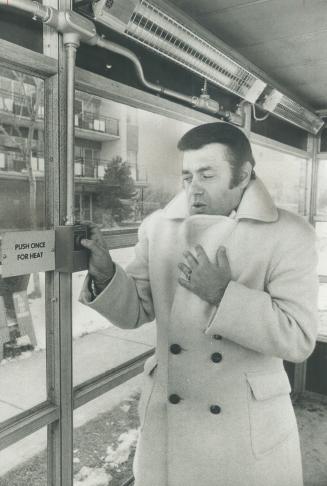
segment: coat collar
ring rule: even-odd
[[[254,180],[251,180],[244,193],[238,208],[237,209],[235,217],[237,220],[244,219],[252,219],[265,222],[275,222],[278,218],[278,211],[270,195],[262,182],[258,177]],[[164,209],[164,214],[167,219],[185,219],[189,216],[185,192],[181,191]]]

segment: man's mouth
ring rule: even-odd
[[[205,203],[197,201],[196,201],[192,203],[192,206],[198,208],[200,208],[206,206]]]
[[[198,202],[192,202],[191,206],[193,211],[201,212],[202,211],[206,208],[206,204],[202,202],[196,201]]]

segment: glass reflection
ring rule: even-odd
[[[191,126],[185,123],[159,115],[77,91],[75,106],[75,181],[76,185],[75,214],[78,220],[91,219],[106,228],[129,227],[137,225],[147,215],[166,204],[180,188],[181,155],[176,146],[179,139]]]
[[[3,233],[44,228],[45,201],[44,182],[44,82],[39,78],[22,73],[13,69],[7,69],[0,67],[0,182],[1,186],[0,197],[0,246]],[[0,422],[29,408],[46,399],[45,326],[44,276],[38,273],[6,278],[2,278],[0,265]]]
[[[303,215],[307,214],[306,209],[306,192],[309,182],[308,159],[282,152],[255,144],[252,144],[253,153],[256,163],[255,169],[257,174],[263,181],[273,198],[276,205],[287,210]]]
[[[323,218],[327,218],[327,160],[319,160],[318,174],[317,183],[317,215]]]

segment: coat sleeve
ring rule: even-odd
[[[139,233],[139,240],[135,248],[135,258],[127,267],[125,272],[116,262],[116,271],[114,277],[106,288],[93,301],[89,289],[89,276],[87,276],[82,289],[79,300],[105,317],[113,324],[119,327],[128,329],[138,327],[147,322],[152,321],[155,317],[151,289],[149,280],[148,259],[148,241],[145,229],[146,221],[140,226]]]
[[[231,281],[228,286],[217,310],[214,314],[205,332],[209,335],[218,334],[245,347],[267,355],[274,356],[293,362],[300,362],[306,359],[314,349],[317,333],[318,321],[317,298],[318,292],[317,257],[315,247],[315,236],[311,228],[306,227],[292,240],[298,242],[291,247],[284,244],[270,273],[264,290],[256,290],[236,281]]]

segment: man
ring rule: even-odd
[[[165,208],[149,216],[141,225],[134,260],[125,271],[113,263],[98,229],[92,225],[92,237],[83,244],[91,251],[89,271],[80,299],[122,328],[134,328],[157,318],[157,353],[145,364],[144,387],[139,406],[141,429],[134,465],[137,486],[302,486],[301,458],[296,420],[289,396],[290,385],[283,367],[283,360],[298,362],[305,360],[314,349],[317,326],[316,298],[318,287],[313,229],[298,216],[276,208],[265,188],[253,171],[254,162],[249,141],[241,130],[229,124],[217,122],[195,127],[184,135],[177,146],[183,153],[183,191]]]

